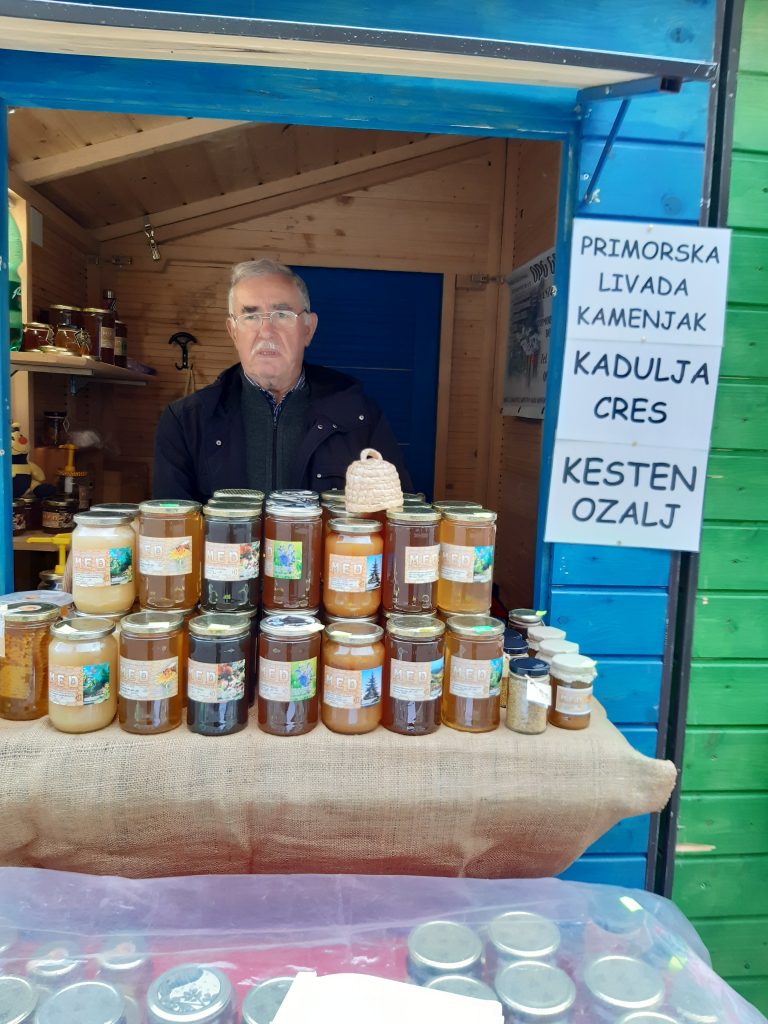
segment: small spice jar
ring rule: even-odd
[[[111,985],[100,981],[80,981],[55,992],[39,1006],[36,1018],[36,1024],[68,1024],[73,1021],[79,1024],[125,1024],[125,1004],[123,995]]]
[[[442,720],[444,724],[461,731],[478,732],[491,731],[498,727],[500,716],[500,695],[503,664],[503,640],[504,624],[499,620],[485,615],[452,615],[446,623],[446,648],[445,682],[442,706]]]
[[[508,679],[508,694],[505,720],[507,728],[520,734],[540,734],[546,730],[548,709],[551,701],[551,690],[548,664],[540,659],[523,658],[510,662],[510,671]]]
[[[377,728],[381,719],[382,668],[384,659],[383,630],[380,626],[366,622],[349,622],[325,627],[323,654],[323,687],[321,713],[323,723],[332,731],[349,734],[365,733]]]
[[[510,661],[528,657],[528,651],[527,642],[520,633],[508,626],[504,629],[503,654],[503,667],[500,700],[501,707],[506,707],[507,701],[508,682]]]
[[[77,497],[71,496],[57,496],[44,499],[42,503],[42,531],[51,534],[63,532],[70,532],[75,528],[74,517],[79,510],[79,501]]]
[[[437,510],[428,506],[405,506],[401,509],[387,510],[384,540],[384,574],[382,600],[384,610],[401,613],[433,613],[436,609],[440,554],[438,533],[441,516]]]
[[[13,536],[21,535],[27,531],[27,523],[24,503],[19,499],[12,501],[12,532]]]
[[[551,665],[554,656],[562,654],[579,654],[579,644],[573,641],[565,640],[547,640],[540,643],[537,658]]]
[[[527,639],[528,640],[529,656],[535,658],[539,657],[538,651],[541,642],[545,641],[562,640],[566,640],[566,635],[565,631],[556,627],[546,626],[534,626],[529,628]]]
[[[293,982],[294,977],[276,977],[261,982],[248,992],[242,1003],[242,1024],[271,1024]]]
[[[584,968],[583,980],[586,991],[590,999],[589,1009],[591,1018],[612,1024],[621,1016],[630,1012],[655,1010],[662,1003],[664,996],[664,984],[661,976],[656,970],[645,963],[634,958],[620,955],[602,956],[588,963]]]
[[[445,624],[432,615],[392,615],[387,621],[386,627],[382,690],[382,724],[391,731],[406,735],[425,735],[433,732],[440,726],[444,665],[444,642]]]
[[[228,613],[204,613],[189,622],[189,657],[187,671],[187,725],[192,732],[213,736],[227,735],[242,730],[248,722],[248,700],[247,683],[249,655],[251,648],[251,623],[248,615]]]
[[[114,332],[114,364],[123,367],[127,367],[128,337],[127,325],[122,321],[115,319]]]
[[[508,625],[522,635],[524,639],[527,639],[528,631],[531,627],[543,625],[543,619],[547,612],[523,608],[516,608],[508,612]]]
[[[590,658],[576,654],[563,654],[554,656],[550,669],[552,693],[552,703],[549,710],[549,722],[560,728],[575,730],[585,729],[589,726],[591,714],[593,683],[596,676],[595,662]]]
[[[136,597],[134,570],[136,547],[136,538],[129,515],[116,512],[85,511],[74,515],[75,528],[72,538],[72,591],[78,610],[92,614],[119,614],[128,612],[133,605]]]
[[[115,625],[109,618],[89,617],[75,617],[54,623],[50,628],[51,637],[48,658],[48,713],[51,724],[62,732],[82,733],[100,730],[113,722],[117,709],[117,646],[114,635]]]
[[[318,722],[318,707],[317,684],[320,661],[322,624],[312,616],[298,613],[268,616],[261,623],[259,644],[258,693],[258,723],[261,730],[273,735],[288,736],[300,735],[311,731]]]
[[[234,1002],[232,985],[224,973],[214,967],[198,964],[188,964],[174,967],[162,974],[152,982],[146,994],[148,1024],[230,1024],[234,1016]]]
[[[508,964],[520,961],[535,961],[554,965],[561,942],[560,930],[553,920],[535,913],[520,911],[513,911],[495,917],[488,926],[489,953],[495,965],[500,969]]]
[[[77,981],[84,977],[87,963],[87,959],[79,942],[71,938],[62,938],[49,941],[35,951],[26,965],[26,975],[40,993],[47,995],[63,986]]]
[[[91,353],[103,362],[111,364],[115,363],[115,316],[111,310],[95,307],[87,307],[82,310],[82,325],[89,335],[91,344]]]
[[[478,934],[465,925],[455,921],[433,920],[419,925],[412,930],[407,939],[407,968],[409,977],[418,984],[425,985],[433,979],[447,975],[479,976],[483,969],[483,944]]]
[[[269,495],[265,505],[263,586],[262,599],[265,607],[282,611],[301,611],[320,605],[321,547],[322,528],[321,523],[322,512],[316,495],[311,492],[314,502],[302,492],[278,491]]]
[[[496,513],[485,509],[464,508],[460,509],[448,509],[443,512],[439,530],[440,552],[440,563],[437,593],[437,603],[443,609],[457,613],[481,613],[491,605],[492,582],[496,527]]]
[[[139,509],[139,542],[138,559],[139,577],[138,596],[142,608],[161,610],[189,608],[199,602],[201,589],[202,537],[202,520],[199,503],[185,500],[175,501],[153,500],[141,503]]]
[[[0,717],[14,721],[25,721],[39,718],[47,713],[48,651],[48,632],[51,624],[59,619],[60,611],[53,603],[31,602],[13,602],[4,606],[0,612]]]
[[[101,948],[95,956],[97,978],[112,985],[125,995],[135,998],[142,997],[152,977],[152,962],[145,939],[135,933],[125,935],[113,935],[106,938]]]
[[[141,734],[154,734],[168,731],[181,725],[182,699],[181,675],[183,618],[180,613],[141,612],[125,616],[121,623],[119,645],[119,691],[118,714],[120,726],[127,732]]]
[[[328,614],[352,618],[375,614],[378,610],[381,602],[381,591],[383,548],[382,529],[380,522],[359,518],[332,518],[329,523],[329,532],[325,539],[322,598],[324,610]]]
[[[202,604],[207,611],[256,611],[259,600],[259,567],[261,532],[261,503],[227,499],[227,504],[210,503],[203,508],[205,540],[203,566]]]
[[[14,1024],[32,1024],[39,998],[37,990],[27,979],[12,975],[2,975],[0,979],[0,1020]]]
[[[561,969],[539,961],[519,961],[505,967],[496,974],[495,988],[509,1020],[515,1024],[544,1024],[567,1024],[571,1019],[571,1014],[576,998],[576,987],[571,978]]]

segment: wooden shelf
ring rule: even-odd
[[[104,363],[90,358],[66,354],[56,354],[40,352],[10,352],[11,372],[22,371],[59,374],[88,378],[106,383],[120,383],[143,387],[152,376],[125,368]]]
[[[53,535],[40,531],[28,531],[23,534],[19,535],[13,537],[13,547],[14,551],[29,551],[33,552],[37,551],[58,553],[59,546],[52,542]],[[33,543],[31,544],[27,542],[30,537],[43,539],[42,543]]]

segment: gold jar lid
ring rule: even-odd
[[[484,507],[479,503],[468,500],[456,499],[439,499],[432,502],[434,507],[441,511],[453,509],[469,509],[473,508],[480,509]]]
[[[240,613],[224,613],[206,612],[190,621],[188,627],[190,634],[196,638],[213,640],[220,639],[236,639],[249,634],[251,629],[250,616]]]
[[[381,641],[384,632],[382,627],[374,623],[363,621],[347,621],[342,623],[334,621],[325,627],[325,635],[327,640],[331,642],[349,646],[361,646]]]
[[[4,618],[6,623],[25,625],[35,625],[55,622],[60,616],[60,608],[51,603],[30,601],[28,602],[13,602],[6,604],[0,604],[0,617]]]
[[[112,311],[108,309],[97,307],[83,307],[82,310],[83,313],[98,314],[110,314]]]
[[[203,515],[207,518],[254,521],[261,517],[261,506],[250,501],[232,501],[228,499],[220,499],[215,502],[210,502],[203,507]]]
[[[398,524],[431,525],[439,523],[442,514],[431,505],[420,503],[386,510],[386,517],[388,521]]]
[[[307,638],[316,633],[323,632],[324,626],[314,616],[307,614],[286,613],[282,614],[272,614],[263,619],[260,624],[261,633],[266,636],[279,639],[294,639]]]
[[[446,627],[449,632],[461,637],[480,640],[501,637],[504,632],[504,622],[491,616],[466,614],[456,614],[449,617],[446,623]]]
[[[331,531],[343,534],[357,534],[361,535],[381,532],[382,525],[379,521],[360,518],[332,518],[329,522],[329,527]]]
[[[144,611],[125,616],[121,622],[121,632],[125,635],[140,637],[151,637],[163,635],[176,631],[183,626],[183,612],[174,612]]]
[[[292,519],[313,519],[321,517],[322,510],[319,504],[314,505],[302,500],[279,499],[275,500],[270,496],[266,501],[265,507],[267,514]]]
[[[73,311],[82,312],[82,307],[64,304],[52,304],[48,309],[53,309]]]
[[[232,497],[239,498],[248,498],[258,503],[263,503],[265,496],[263,491],[256,489],[230,488],[232,489],[218,489],[213,492],[212,498],[228,498]]]
[[[470,507],[441,509],[441,511],[444,519],[453,522],[459,522],[477,526],[488,525],[495,523],[497,518],[497,513],[493,511],[479,507]]]
[[[345,499],[345,493],[344,489],[332,489],[330,490],[322,491],[319,496],[321,502],[332,501],[338,501],[343,503]]]
[[[106,617],[91,616],[75,617],[54,622],[51,628],[51,633],[56,639],[77,641],[99,639],[115,633],[116,625]]]
[[[164,516],[184,515],[201,511],[201,503],[185,499],[177,500],[149,500],[140,503],[139,508],[140,513],[153,515]]]
[[[23,324],[23,329],[25,330],[28,328],[37,328],[48,329],[52,326],[46,323],[31,321]]]
[[[78,526],[109,527],[130,526],[133,519],[132,514],[123,512],[109,511],[99,511],[92,509],[85,511],[74,514],[74,521]]]
[[[99,503],[91,506],[89,511],[94,512],[110,512],[108,513],[120,512],[127,515],[133,520],[138,514],[140,506],[136,503]]]
[[[529,627],[543,625],[542,619],[547,612],[523,608],[517,608],[508,611],[508,621],[512,624],[519,624]]]
[[[387,618],[386,630],[388,634],[398,638],[418,640],[434,639],[443,635],[445,631],[445,624],[434,616],[417,614],[408,615],[400,614],[394,614]]]

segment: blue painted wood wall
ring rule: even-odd
[[[604,172],[596,202],[585,209],[576,201],[595,165],[618,105],[607,100],[581,110],[572,91],[394,77],[95,58],[0,51],[0,97],[11,105],[89,109],[159,114],[216,116],[279,122],[462,134],[554,138],[565,142],[567,174],[560,229],[561,263],[571,214],[697,224],[703,176],[708,87],[688,85],[679,96],[637,98],[634,102]],[[601,662],[601,693],[610,714],[633,744],[649,755],[655,752],[671,558],[665,554],[557,545],[539,550],[539,591],[553,623],[565,626]],[[537,3],[450,0],[434,5],[395,2],[385,5],[368,0],[329,0],[321,10],[326,23],[516,40],[710,61],[714,48],[716,0],[649,0],[630,6],[622,0],[541,0]],[[567,872],[567,877],[642,886],[645,881],[649,821],[637,818],[618,826]],[[252,7],[233,0],[145,0],[143,8],[232,15],[254,14]],[[309,0],[268,0],[258,6],[259,17],[311,21],[318,19],[317,5]],[[550,364],[550,401],[545,430],[544,475],[551,455],[563,338],[555,336]],[[129,0],[115,0],[119,6],[136,6]],[[555,323],[564,324],[561,309]]]

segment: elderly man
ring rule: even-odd
[[[240,487],[269,491],[282,488],[330,489],[344,487],[346,467],[368,446],[376,449],[398,469],[404,491],[412,485],[389,424],[376,404],[366,397],[358,380],[334,370],[303,362],[319,319],[311,310],[308,291],[302,279],[285,266],[267,259],[236,264],[232,270],[227,327],[240,361],[223,372],[214,383],[166,407],[160,419],[156,435],[153,493],[155,498],[184,498],[204,502],[216,489]]]

